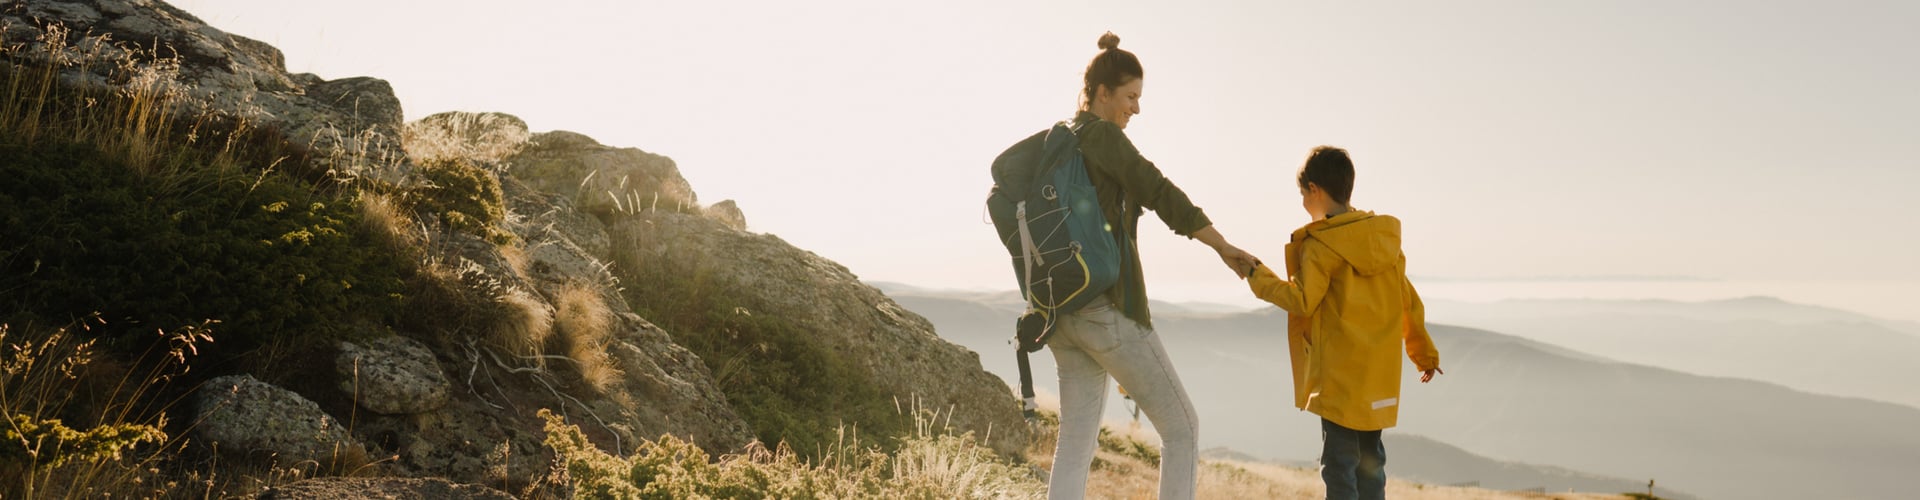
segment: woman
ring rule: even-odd
[[[1177,234],[1201,241],[1216,250],[1224,263],[1240,277],[1257,262],[1251,255],[1227,243],[1200,208],[1137,151],[1123,131],[1134,115],[1139,115],[1144,73],[1136,55],[1117,48],[1120,39],[1109,31],[1097,41],[1101,51],[1086,68],[1081,106],[1073,124],[1106,220],[1111,221],[1122,256],[1120,280],[1104,297],[1068,316],[1047,344],[1056,359],[1060,382],[1061,426],[1050,483],[1050,498],[1083,498],[1111,374],[1141,407],[1162,439],[1160,499],[1186,499],[1195,496],[1197,458],[1197,415],[1156,332],[1152,328],[1136,241],[1137,220],[1150,208]]]

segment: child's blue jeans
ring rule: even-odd
[[[1359,431],[1347,428],[1322,418],[1324,451],[1321,457],[1321,474],[1325,482],[1328,500],[1383,500],[1387,478],[1384,468],[1386,460],[1384,447],[1381,440],[1381,431]]]

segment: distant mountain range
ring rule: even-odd
[[[1022,299],[1017,291],[962,291],[933,289],[892,282],[869,281],[869,285],[874,286],[890,296],[929,297],[965,300],[1007,311],[1018,311],[1024,308]],[[1196,315],[1200,316],[1244,313],[1254,311],[1258,308],[1198,301],[1182,302],[1170,302],[1150,300],[1151,308],[1157,314]]]
[[[1389,474],[1447,482],[1479,481],[1490,487],[1504,487],[1502,468],[1459,456],[1469,449],[1490,461],[1548,465],[1514,467],[1529,471],[1518,487],[1559,491],[1644,483],[1650,477],[1663,486],[1709,498],[1906,498],[1911,490],[1904,477],[1920,467],[1920,409],[1897,404],[1803,392],[1771,383],[1689,374],[1665,368],[1623,362],[1561,346],[1477,329],[1430,325],[1448,373],[1432,384],[1418,384],[1407,365],[1400,432],[1465,448],[1459,453],[1442,453],[1444,447],[1398,438],[1389,449]],[[1269,460],[1311,460],[1318,452],[1317,418],[1291,408],[1281,312],[1272,309],[1246,313],[1199,313],[1156,307],[1155,323],[1202,416],[1202,446],[1224,446]],[[1012,347],[1004,343],[1020,305],[1009,292],[996,300],[981,300],[995,294],[949,295],[936,291],[893,288],[888,293],[906,307],[929,318],[941,336],[980,352],[986,369],[1013,381]],[[1034,357],[1038,386],[1056,388],[1050,355]],[[1111,396],[1109,418],[1125,418],[1122,399]],[[1442,317],[1453,304],[1430,303],[1430,315]],[[1603,479],[1597,487],[1581,478]]]
[[[1481,313],[1498,312],[1548,315],[1625,314],[1672,316],[1705,321],[1763,321],[1790,324],[1853,323],[1873,324],[1895,331],[1920,336],[1920,323],[1879,318],[1839,309],[1789,302],[1773,297],[1753,296],[1743,298],[1701,301],[1561,299],[1506,300],[1494,302],[1430,301],[1446,305],[1436,309],[1442,312],[1457,313]]]
[[[1770,298],[1757,297],[1705,302],[1562,300],[1528,300],[1481,303],[1435,301],[1430,307],[1429,320],[1493,330],[1537,340],[1620,361],[1657,366],[1696,374],[1754,379],[1818,393],[1874,399],[1920,408],[1920,385],[1910,378],[1916,360],[1920,360],[1920,325],[1878,319],[1838,310],[1789,303]]]
[[[1462,485],[1499,490],[1573,491],[1606,493],[1647,492],[1647,481],[1600,476],[1562,468],[1496,460],[1475,454],[1458,447],[1420,436],[1388,432],[1382,437],[1388,452],[1388,463],[1395,476],[1430,484]],[[1692,497],[1659,487],[1660,497],[1676,500]]]

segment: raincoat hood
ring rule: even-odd
[[[1356,210],[1312,223],[1296,231],[1292,240],[1299,241],[1308,236],[1320,240],[1354,268],[1357,274],[1365,277],[1398,270],[1403,265],[1404,259],[1401,247],[1401,225],[1397,218]]]

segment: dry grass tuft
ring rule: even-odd
[[[496,297],[499,314],[488,329],[487,344],[511,355],[525,359],[543,367],[546,348],[554,330],[554,315],[547,305],[528,292],[515,288],[510,289]]]
[[[555,331],[555,312],[539,295],[494,276],[481,264],[465,258],[442,259],[435,248],[445,242],[429,242],[424,245],[431,248],[420,257],[420,273],[410,281],[410,313],[401,318],[401,327],[431,333],[450,344],[484,348],[496,357],[495,364],[546,369],[546,356]]]
[[[598,394],[605,394],[624,375],[614,364],[606,349],[612,338],[612,314],[603,296],[591,288],[576,284],[569,285],[559,292],[556,299],[555,329],[559,332],[562,353],[574,361],[583,380]]]
[[[894,452],[883,451],[872,437],[862,437],[860,430],[843,425],[836,432],[837,439],[807,457],[784,442],[771,448],[756,442],[738,454],[711,457],[696,445],[669,434],[641,443],[635,452],[621,456],[599,450],[574,426],[545,408],[537,413],[546,421],[547,442],[577,497],[589,498],[985,498],[1011,499],[1043,498],[1043,487],[1028,468],[998,458],[970,433],[958,435],[940,421],[950,416],[916,407],[912,409],[913,429],[902,435],[881,438],[899,443]]]
[[[529,277],[528,271],[530,262],[530,258],[524,247],[517,244],[510,244],[497,247],[501,257],[507,264],[509,269],[515,276],[524,280]]]
[[[412,158],[420,161],[462,159],[488,164],[495,164],[516,153],[526,144],[531,134],[525,129],[525,125],[508,116],[495,113],[468,113],[460,112],[439,115],[408,124],[401,135],[404,147]]]
[[[357,205],[360,210],[362,221],[370,235],[374,235],[382,246],[404,255],[417,256],[421,251],[424,228],[420,227],[408,210],[390,196],[369,190],[360,192]]]

